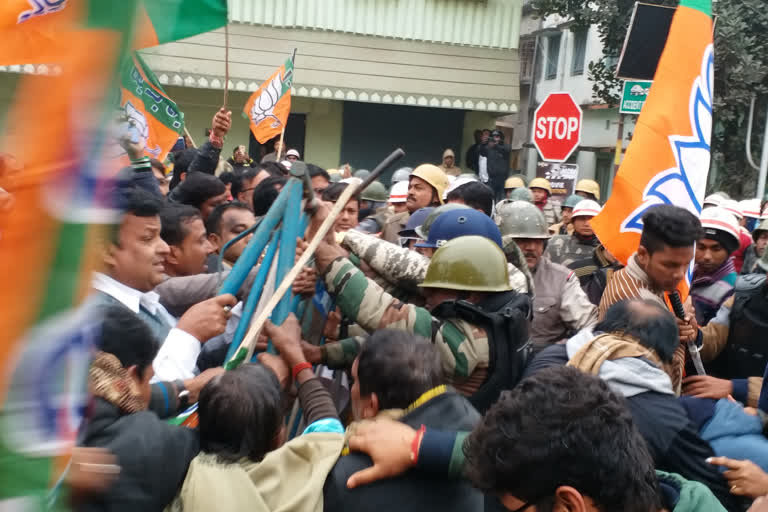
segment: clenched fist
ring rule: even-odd
[[[190,334],[203,343],[216,336],[223,333],[226,327],[228,319],[231,315],[230,309],[237,303],[237,299],[231,294],[225,294],[201,302],[193,306],[182,316],[177,325],[178,328]]]

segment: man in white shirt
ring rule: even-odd
[[[123,194],[121,200],[124,213],[119,226],[103,252],[104,273],[96,273],[92,287],[97,291],[93,298],[92,303],[110,304],[121,303],[144,320],[161,343],[160,351],[154,361],[155,382],[193,379],[195,375],[195,364],[203,343],[224,331],[231,310],[237,301],[233,295],[221,295],[194,305],[177,321],[159,302],[159,296],[151,290],[164,280],[164,262],[170,247],[160,238],[161,224],[159,214],[161,203],[156,197],[144,191],[135,189]]]

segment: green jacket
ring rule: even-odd
[[[707,486],[699,482],[687,480],[675,473],[667,473],[657,470],[656,472],[662,497],[662,505],[672,512],[698,512],[702,511],[713,512],[727,512],[723,506]]]

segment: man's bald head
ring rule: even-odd
[[[661,359],[666,362],[670,362],[675,350],[679,343],[678,330],[674,316],[657,300],[636,298],[621,301],[611,306],[607,311],[604,319],[595,326],[595,332],[613,333],[633,338],[645,347],[655,350]]]

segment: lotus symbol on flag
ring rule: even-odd
[[[149,132],[149,128],[147,120],[144,113],[134,107],[131,102],[127,102],[125,106],[125,115],[131,120],[138,131],[140,138],[141,138],[147,152],[157,159],[162,151],[159,145],[154,148],[148,147]]]
[[[17,25],[37,16],[41,16],[59,11],[66,7],[67,0],[28,0],[32,8],[32,9],[24,11],[20,14],[17,20]]]
[[[689,103],[689,115],[692,136],[670,135],[669,140],[677,166],[661,172],[650,180],[643,193],[643,202],[621,224],[621,232],[642,232],[642,217],[648,209],[661,204],[670,204],[686,208],[697,216],[701,213],[703,199],[710,162],[710,145],[712,122],[713,72],[714,64],[712,44],[705,49],[702,61],[700,74],[693,83]]]
[[[258,125],[263,121],[269,118],[273,119],[272,128],[276,128],[281,125],[281,121],[274,113],[274,109],[282,95],[283,87],[283,79],[278,72],[269,83],[262,91],[258,98],[254,102],[250,114],[251,119],[254,124]]]

